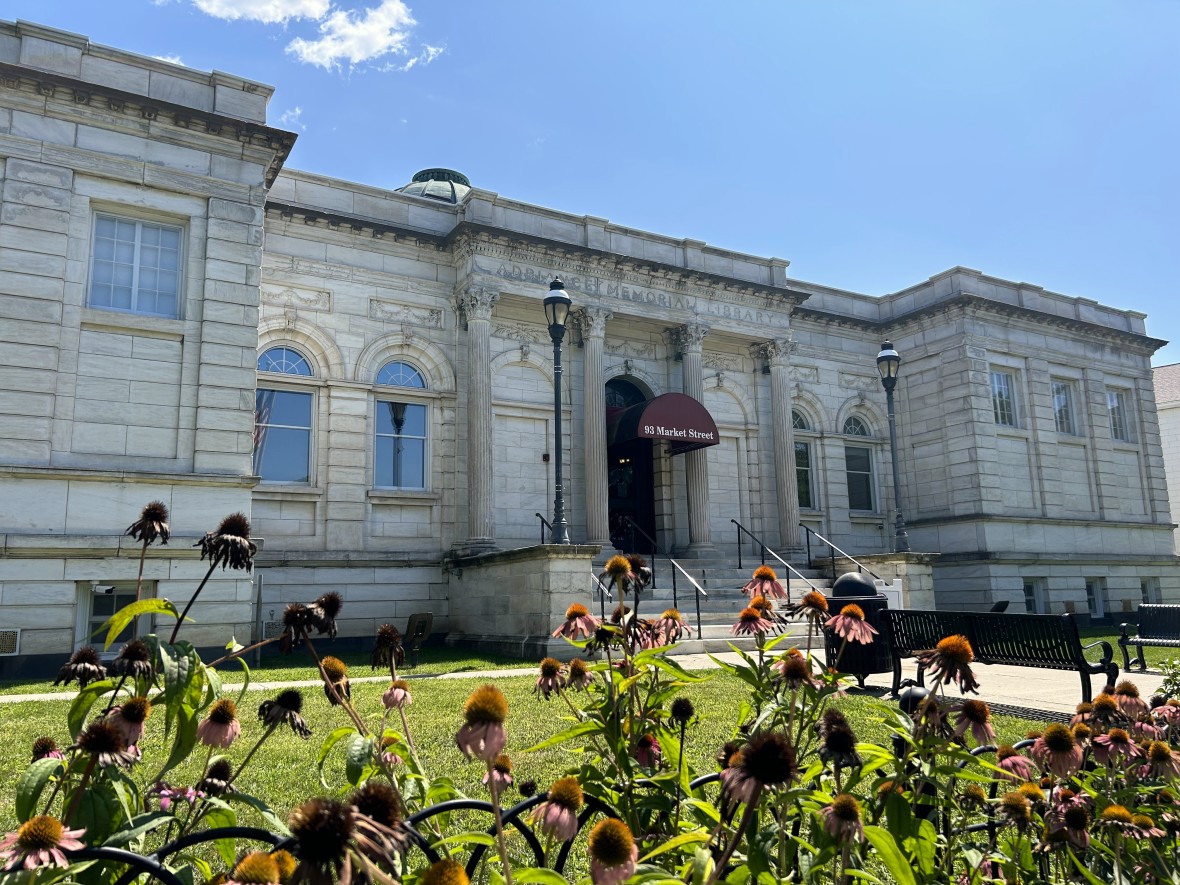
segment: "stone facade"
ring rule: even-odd
[[[788,261],[747,255],[514,201],[436,169],[395,192],[280,168],[295,136],[264,125],[270,87],[92,46],[84,38],[23,24],[0,26],[0,480],[6,500],[0,558],[3,628],[22,628],[21,655],[66,651],[82,640],[93,618],[91,580],[124,591],[138,552],[117,534],[152,497],[172,505],[177,541],[149,555],[151,590],[183,602],[201,570],[185,544],[234,509],[249,513],[262,539],[260,608],[242,575],[221,574],[196,609],[199,641],[264,632],[286,604],[335,588],[346,596],[341,635],[368,636],[379,623],[431,610],[437,632],[471,621],[453,564],[478,561],[494,573],[503,551],[537,544],[551,512],[555,445],[565,453],[566,511],[574,544],[609,545],[624,497],[661,547],[691,558],[727,557],[736,542],[732,519],[796,562],[815,531],[852,555],[890,551],[893,501],[885,399],[873,359],[887,338],[903,356],[897,402],[902,501],[913,550],[932,555],[933,587],[919,588],[943,607],[986,607],[997,601],[1108,617],[1150,597],[1180,602],[1161,434],[1149,360],[1161,343],[1147,336],[1143,316],[957,267],[888,297],[870,297],[788,278]],[[704,405],[717,427],[717,444],[677,455],[663,442],[608,441],[608,412],[667,393],[687,394]],[[563,347],[563,438],[555,441],[552,346],[540,303],[558,274],[575,303]],[[155,311],[127,309],[111,276],[130,266],[137,299],[157,275],[157,238],[178,241],[178,291],[151,290]]]
[[[1180,363],[1155,368],[1153,372],[1153,379],[1156,396],[1162,452],[1168,481],[1170,508],[1174,520],[1180,513]],[[1180,529],[1175,529],[1176,550],[1180,553]]]

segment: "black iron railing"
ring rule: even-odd
[[[539,520],[541,524],[540,531],[541,533],[540,542],[543,546],[546,542],[546,529],[549,529],[549,537],[552,538],[553,530],[552,524],[540,512],[536,512],[535,515]]]
[[[836,577],[835,569],[836,553],[855,564],[858,572],[866,572],[878,580],[885,580],[877,574],[831,542],[801,522],[798,526],[803,529],[805,533],[806,548],[809,568],[815,568],[811,546],[811,537],[813,536],[829,548],[830,554],[821,558],[830,559],[830,567],[832,580]]]
[[[815,584],[802,574],[781,556],[763,542],[748,529],[735,519],[731,519],[731,523],[737,527],[738,553],[738,568],[742,570],[743,535],[749,538],[752,543],[760,550],[761,565],[765,565],[768,553],[797,578],[805,582],[812,590],[822,592]]]
[[[656,561],[660,551],[657,542],[628,515],[623,515],[622,518],[628,526],[630,537],[630,547],[634,550],[634,534],[636,532],[648,541],[651,546],[651,559],[650,566],[652,573],[652,581],[651,586],[653,590],[657,588],[656,579]]]

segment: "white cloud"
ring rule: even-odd
[[[195,6],[203,12],[215,17],[232,21],[242,19],[251,20],[269,24],[283,24],[292,19],[307,18],[317,20],[323,19],[330,11],[330,0],[193,0]]]
[[[430,63],[445,51],[445,47],[435,47],[424,43],[423,49],[418,55],[408,60],[404,65],[399,68],[403,71],[408,71],[419,64],[425,65]]]
[[[154,55],[153,58],[176,65],[183,65],[184,63],[181,57],[177,55]]]
[[[300,105],[283,112],[278,118],[278,124],[288,129],[298,128],[301,131],[306,131],[306,125],[302,124],[301,119],[302,109]]]
[[[353,65],[392,53],[405,54],[410,32],[415,22],[402,0],[382,0],[379,6],[360,11],[333,10],[319,25],[320,38],[315,40],[295,39],[285,49],[301,61],[328,69],[336,68],[343,62]],[[222,3],[239,2],[241,0],[196,0],[203,3],[214,2]],[[250,0],[257,4],[261,0]]]

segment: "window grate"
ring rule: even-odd
[[[0,656],[7,656],[16,655],[19,651],[21,629],[2,629],[0,632]]]

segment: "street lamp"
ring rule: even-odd
[[[901,493],[896,435],[896,425],[893,392],[896,385],[901,358],[891,342],[885,341],[876,360],[877,366],[886,395],[895,504],[895,552],[910,552],[910,547],[901,508]]]
[[[554,350],[555,476],[554,516],[551,539],[554,544],[571,544],[566,520],[562,468],[562,417],[561,384],[562,379],[561,346],[570,309],[572,303],[561,279],[555,277],[550,284],[548,296],[544,300],[544,309]]]

